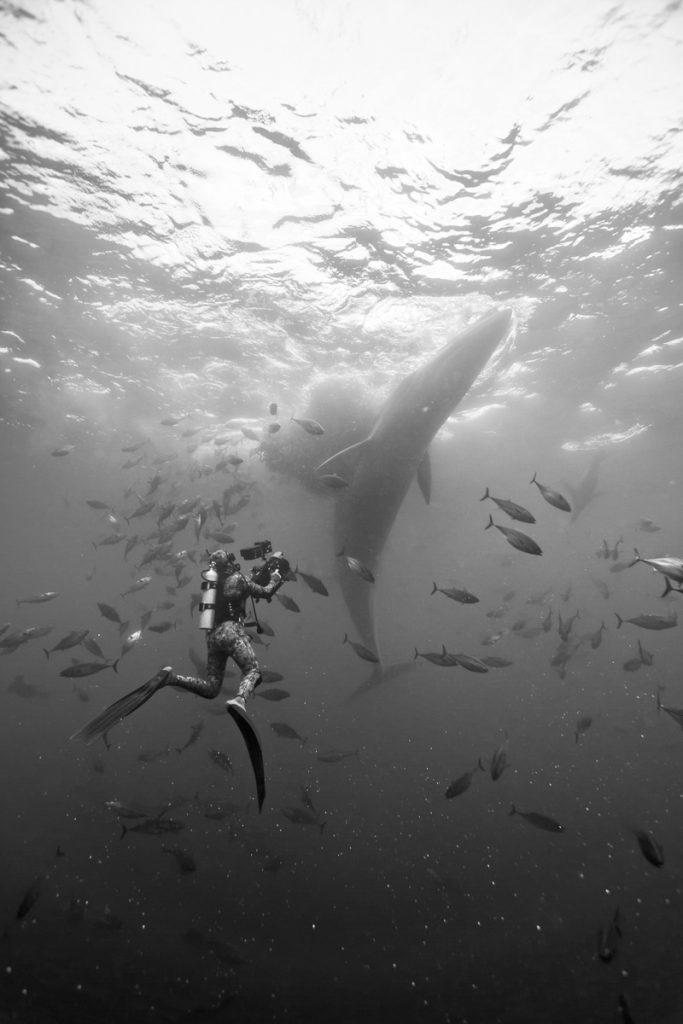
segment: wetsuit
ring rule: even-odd
[[[95,718],[73,734],[72,739],[79,738],[91,743],[144,704],[161,688],[171,686],[189,691],[208,699],[216,698],[221,691],[227,660],[232,656],[242,674],[237,697],[228,702],[228,710],[238,702],[244,713],[244,702],[261,680],[260,669],[249,638],[244,629],[245,605],[249,596],[268,598],[276,592],[283,582],[278,572],[272,573],[270,582],[264,587],[241,574],[223,550],[211,556],[211,563],[219,570],[219,583],[216,594],[215,626],[207,634],[207,664],[206,679],[176,674],[171,666],[164,666],[148,681],[110,705]],[[256,736],[255,742],[260,759],[260,745]],[[261,787],[259,798],[261,804],[264,792]],[[255,731],[249,726],[250,733]]]
[[[261,586],[238,571],[227,576],[218,586],[216,596],[215,627],[207,633],[207,659],[206,678],[179,675],[172,670],[166,679],[165,684],[190,691],[208,699],[214,699],[221,691],[227,661],[230,656],[240,669],[242,676],[237,695],[245,699],[250,696],[261,680],[260,668],[250,640],[244,628],[245,608],[249,596],[270,598],[283,583],[277,573],[266,586]]]

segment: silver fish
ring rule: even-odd
[[[318,827],[322,835],[326,822],[320,821],[318,816],[311,813],[301,808],[295,807],[282,808],[283,814],[291,823],[299,825],[309,825]]]
[[[667,628],[671,628],[677,625],[677,614],[674,608],[672,615],[666,617],[650,614],[640,614],[634,617],[627,619],[622,618],[618,613],[615,613],[617,620],[617,628],[621,628],[624,623],[629,623],[646,629],[655,630],[662,630]]]
[[[564,826],[553,819],[543,814],[536,812],[524,812],[517,810],[513,803],[509,815],[518,815],[535,827],[549,832],[558,833],[564,831]]]
[[[451,799],[464,793],[470,786],[474,775],[477,771],[481,770],[481,766],[478,764],[471,770],[465,773],[451,783],[446,790],[445,795],[445,799]]]
[[[608,964],[613,959],[617,952],[619,940],[622,936],[620,914],[619,908],[617,908],[608,927],[599,929],[597,946],[599,959]]]
[[[345,633],[342,643],[348,643],[360,658],[369,662],[378,663],[379,659],[375,653],[361,643],[350,640],[347,634]]]
[[[535,517],[526,509],[508,499],[497,498],[491,495],[487,486],[484,496],[479,501],[483,501],[490,498],[497,506],[514,520],[532,524],[536,522]]]
[[[295,422],[305,430],[309,434],[315,436],[323,435],[325,433],[324,429],[317,421],[310,419],[291,417],[291,421]]]
[[[633,832],[643,855],[654,867],[662,867],[664,863],[663,847],[648,833],[639,829],[634,829]]]
[[[633,548],[636,558],[630,563],[629,567],[639,563],[642,563],[654,569],[676,583],[683,584],[683,559],[678,557],[666,556],[655,558],[643,558],[639,553],[637,548]]]
[[[479,598],[465,589],[451,588],[448,587],[444,588],[438,587],[434,581],[431,595],[437,592],[441,593],[453,600],[465,604],[479,603]]]
[[[539,482],[536,477],[535,472],[530,483],[535,483],[546,501],[553,506],[560,510],[571,512],[571,507],[568,501],[559,492],[555,491]]]
[[[69,649],[78,645],[84,641],[88,634],[89,630],[85,629],[71,632],[64,637],[51,649],[43,649],[48,659],[50,654],[56,651],[60,651]]]
[[[489,515],[489,522],[485,528],[488,529],[493,526],[501,532],[510,545],[523,552],[535,555],[542,555],[542,550],[536,542],[525,534],[519,531],[496,524]]]
[[[111,663],[105,662],[106,663],[93,662],[75,663],[60,672],[60,676],[67,678],[79,678],[95,674],[108,668],[112,668],[116,673],[119,659]]]
[[[349,569],[366,581],[373,584],[376,581],[372,571],[355,557],[346,555],[342,552],[340,556]]]
[[[52,600],[59,596],[59,592],[53,592],[50,591],[34,595],[24,598],[15,600],[18,607],[22,604],[30,603],[28,604],[44,603]]]

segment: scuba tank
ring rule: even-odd
[[[199,621],[199,628],[203,630],[210,630],[214,628],[218,573],[212,565],[201,573],[202,578],[199,610],[200,614]]]

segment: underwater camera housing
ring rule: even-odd
[[[252,561],[261,558],[265,558],[267,554],[272,553],[272,544],[270,540],[255,541],[252,547],[240,549],[240,554],[242,558],[248,561]]]
[[[277,570],[284,580],[290,572],[290,565],[287,559],[280,554],[272,554],[272,543],[268,540],[255,542],[251,548],[240,549],[240,556],[246,560],[253,560],[257,558],[265,559],[264,564],[252,567],[251,574],[252,580],[261,586],[266,586],[269,582],[272,573]]]

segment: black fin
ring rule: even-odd
[[[95,718],[72,735],[69,739],[82,739],[88,744],[92,743],[95,739],[105,734],[116,724],[135,711],[150,698],[165,684],[168,673],[158,673],[153,678],[109,706]]]
[[[227,711],[237,726],[245,742],[255,778],[259,811],[260,814],[265,798],[265,775],[262,749],[259,735],[255,727],[249,719],[246,713],[233,704],[227,703]]]

